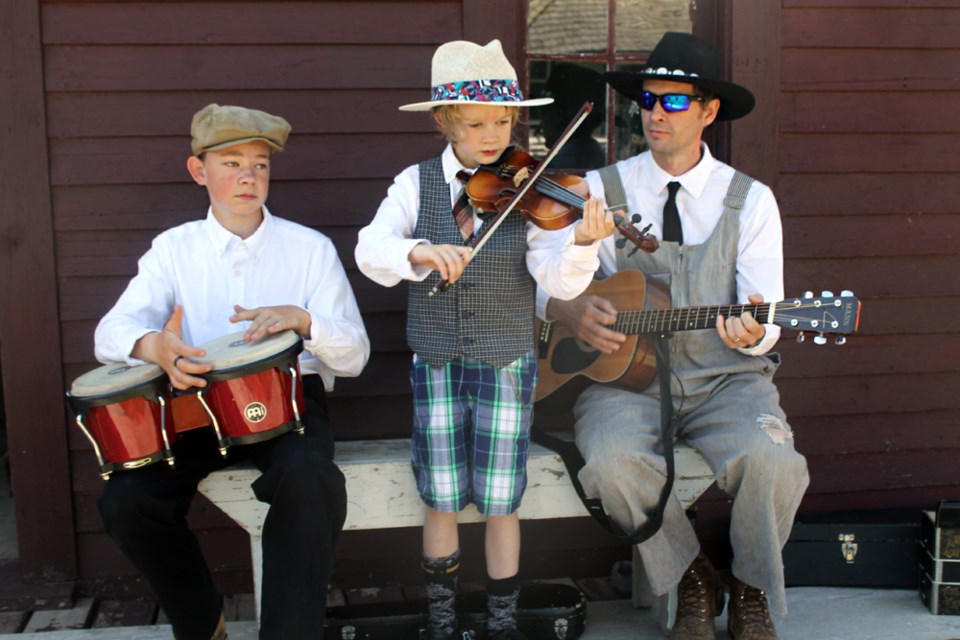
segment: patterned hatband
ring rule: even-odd
[[[437,85],[432,88],[431,101],[498,102],[522,102],[524,98],[517,81],[509,79],[495,80],[464,81],[448,83]]]

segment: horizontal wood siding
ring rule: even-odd
[[[812,483],[800,510],[814,511],[901,507],[932,508],[940,498],[960,496],[960,478],[957,474],[960,372],[956,356],[960,325],[955,315],[960,308],[960,252],[957,241],[960,230],[960,163],[956,150],[960,142],[960,129],[952,109],[960,105],[960,6],[950,1],[782,0],[782,62],[777,193],[783,214],[788,292],[851,289],[862,301],[861,332],[842,347],[780,344],[786,360],[780,374],[783,401],[797,432],[797,447],[809,457]]]
[[[277,214],[319,229],[333,239],[354,287],[374,346],[370,363],[360,378],[340,380],[330,402],[335,435],[341,439],[404,437],[409,431],[408,351],[404,339],[406,287],[382,288],[357,273],[352,254],[358,229],[369,221],[397,171],[443,148],[426,115],[397,112],[397,105],[426,98],[431,54],[440,42],[462,37],[482,43],[498,36],[516,64],[524,53],[524,25],[518,0],[408,0],[316,2],[42,0],[40,6],[47,145],[50,198],[56,291],[63,387],[94,365],[91,333],[125,286],[152,237],[168,227],[204,216],[207,198],[185,173],[190,116],[209,102],[250,106],[283,115],[294,125],[288,152],[276,157],[269,206]],[[960,69],[960,9],[955,0],[787,0],[761,8],[721,1],[718,22],[727,32],[733,78],[756,88],[762,107],[730,128],[731,160],[771,184],[780,202],[784,224],[787,295],[851,288],[863,303],[860,333],[843,346],[798,344],[784,331],[779,386],[801,450],[810,460],[812,482],[803,510],[933,506],[938,498],[960,496],[955,460],[960,452],[960,371],[955,363],[960,311],[960,208],[958,204]],[[76,568],[85,589],[144,594],[130,566],[103,533],[95,505],[101,487],[89,445],[68,418],[66,429],[76,540]],[[524,524],[523,570],[588,576],[629,552],[588,520]],[[336,580],[350,587],[415,578],[419,532],[346,532],[338,548]],[[190,516],[224,591],[249,590],[250,576],[246,536],[201,498]],[[698,530],[713,547],[724,545],[730,498],[714,488],[698,502]],[[462,535],[469,573],[481,567],[482,529],[468,525]],[[25,482],[43,483],[43,470],[31,469]],[[569,417],[541,418],[543,425],[569,424]]]
[[[356,272],[353,254],[358,229],[372,218],[394,175],[406,166],[439,151],[443,145],[427,115],[399,112],[396,106],[428,97],[431,58],[436,45],[464,35],[462,1],[415,0],[376,2],[43,2],[41,12],[51,189],[65,385],[94,366],[92,335],[96,324],[136,272],[136,262],[161,230],[206,215],[206,191],[191,182],[185,168],[191,115],[208,103],[239,104],[283,115],[294,127],[287,151],[275,158],[269,205],[276,214],[321,230],[333,239],[358,298],[374,346],[370,363],[360,378],[340,380],[330,401],[333,426],[337,438],[401,437],[409,433],[409,352],[404,342],[405,287],[382,288]],[[88,441],[67,421],[80,581],[88,588],[122,592],[139,588],[128,580],[135,572],[103,532],[95,504],[102,485]],[[249,551],[246,535],[201,497],[190,516],[223,589],[250,590]],[[351,553],[369,553],[347,543],[337,561],[350,567]]]

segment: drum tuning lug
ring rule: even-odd
[[[799,332],[796,338],[796,342],[798,343],[802,343],[806,340],[806,336],[804,332]]]
[[[840,296],[841,297],[854,297],[854,293],[851,290],[845,289],[841,291]]]
[[[819,334],[813,338],[814,343],[818,345],[823,345],[827,343],[827,339],[823,334]]]
[[[826,298],[830,298],[834,297],[834,296],[833,292],[828,290],[824,290],[820,296]]]
[[[835,339],[835,344],[839,346],[845,345],[848,339],[844,336],[840,336]]]
[[[803,298],[808,299],[810,299],[814,297],[813,292],[811,291],[805,291],[803,295]]]

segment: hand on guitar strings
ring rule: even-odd
[[[603,353],[608,354],[616,352],[628,337],[622,333],[611,330],[607,327],[616,322],[617,310],[609,300],[600,296],[586,295],[567,301],[552,299],[548,302],[547,311],[549,317],[570,327],[576,334],[578,339]]]
[[[716,325],[718,334],[726,346],[732,349],[753,347],[765,336],[765,329],[763,325],[757,322],[749,312],[744,312],[743,314],[726,318],[718,314]],[[758,294],[749,295],[750,304],[759,304],[763,302],[763,296]]]

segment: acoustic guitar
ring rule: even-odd
[[[656,360],[652,336],[688,330],[715,329],[718,314],[727,317],[749,311],[758,322],[800,331],[816,332],[815,343],[824,344],[826,334],[848,334],[857,331],[861,303],[847,291],[837,297],[826,291],[823,297],[806,296],[785,301],[682,308],[669,308],[669,292],[661,283],[647,280],[640,271],[626,269],[606,279],[592,282],[582,295],[595,295],[609,299],[618,310],[616,322],[610,328],[629,337],[614,354],[604,354],[578,339],[572,328],[557,322],[536,322],[537,354],[540,376],[536,391],[537,410],[552,414],[569,410],[580,392],[593,382],[609,383],[639,391],[648,387],[656,376]]]

